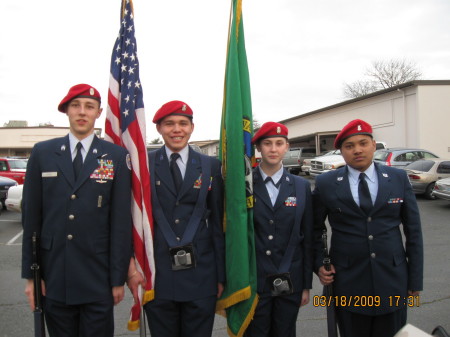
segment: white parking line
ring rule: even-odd
[[[23,243],[15,243],[16,240],[22,236],[23,232],[23,230],[20,231],[20,232],[9,241],[8,241],[6,245],[20,245]]]

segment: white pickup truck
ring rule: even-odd
[[[325,155],[317,157],[311,160],[310,164],[309,173],[310,175],[315,176],[329,171],[334,170],[346,165],[345,161],[343,157],[340,153],[340,150],[335,150],[333,153],[329,153]],[[387,149],[386,143],[382,142],[376,142],[376,149]]]

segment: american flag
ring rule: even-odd
[[[108,106],[105,125],[106,140],[125,147],[130,153],[132,168],[132,203],[131,207],[133,222],[133,233],[135,260],[138,271],[144,275],[146,280],[145,290],[141,292],[140,303],[135,303],[131,310],[131,316],[127,327],[131,330],[139,329],[139,319],[142,305],[154,298],[154,289],[155,266],[153,256],[153,224],[150,189],[150,175],[148,167],[148,158],[146,146],[146,128],[142,88],[139,77],[139,67],[138,63],[132,0],[122,0],[121,15],[121,28],[112,53],[108,98]]]

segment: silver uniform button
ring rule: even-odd
[[[268,238],[270,240],[272,240],[273,239],[273,235],[269,235]]]
[[[69,220],[74,220],[75,216],[72,214],[70,215],[69,216]]]
[[[71,234],[67,235],[67,239],[70,240],[74,239],[73,238],[73,236],[74,235]]]
[[[376,256],[376,254],[375,253],[371,253],[370,257],[371,256],[373,258],[377,257]]]
[[[176,240],[179,241],[181,240],[180,237],[176,237]]]
[[[269,220],[269,224],[273,224],[275,222],[273,220]]]
[[[369,240],[373,240],[373,235],[369,235],[368,238]]]
[[[271,255],[271,251],[269,250],[267,250],[266,253],[266,255],[269,255],[267,256]]]
[[[370,218],[369,216],[367,219],[367,222],[371,222],[372,220],[371,216]]]
[[[74,194],[72,195],[71,196],[72,201],[73,200],[76,199],[76,195]]]
[[[176,201],[176,204],[174,205],[179,206],[179,201]]]
[[[179,224],[180,220],[178,219],[176,219],[175,222],[175,224]]]

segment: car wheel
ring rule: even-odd
[[[432,192],[434,188],[435,184],[434,182],[428,185],[424,194],[425,198],[431,200],[435,200],[436,198],[436,196],[432,195]]]

